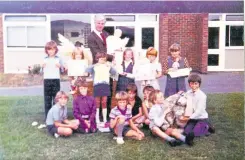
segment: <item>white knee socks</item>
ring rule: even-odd
[[[106,123],[107,121],[107,108],[103,108],[102,111],[103,118],[103,122]]]

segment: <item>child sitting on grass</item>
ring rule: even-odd
[[[191,146],[193,145],[194,134],[191,132],[186,136],[182,135],[177,129],[171,127],[171,126],[165,124],[168,124],[165,114],[166,114],[167,107],[166,107],[164,99],[163,94],[160,90],[155,90],[150,93],[150,100],[153,105],[149,113],[150,124],[149,127],[151,129],[152,133],[167,141],[171,146],[175,146],[181,144],[181,142],[185,142],[187,144]]]
[[[116,94],[117,106],[114,107],[111,111],[109,116],[110,118],[110,128],[117,136],[116,140],[118,144],[123,144],[124,142],[123,137],[125,136],[134,138],[138,140],[142,140],[144,137],[144,133],[137,128],[134,124],[131,118],[132,118],[132,115],[131,108],[127,105],[128,97],[127,93],[123,91],[121,91]]]
[[[77,130],[79,125],[79,121],[77,120],[68,120],[67,117],[67,107],[66,107],[68,100],[68,95],[63,91],[58,91],[55,97],[55,102],[56,104],[49,110],[46,121],[47,128],[49,133],[57,138],[60,136],[70,136],[73,132],[73,130]]]

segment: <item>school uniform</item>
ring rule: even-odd
[[[90,131],[93,132],[97,131],[96,130],[96,124],[95,120],[96,110],[96,105],[95,98],[91,96],[87,96],[79,95],[73,100],[73,114],[75,119],[78,119],[80,123],[79,128],[80,129],[83,131],[86,131],[84,130],[88,129],[86,123],[85,125],[85,120],[89,120],[91,125],[90,127]]]

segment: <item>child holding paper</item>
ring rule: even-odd
[[[168,57],[166,61],[163,65],[164,65],[163,67],[166,72],[167,73],[170,71],[176,70],[178,69],[189,68],[189,65],[187,60],[185,57],[181,57],[180,55],[181,49],[179,44],[175,43],[170,46],[169,51],[171,54],[172,55]],[[171,78],[169,74],[167,74],[167,82],[166,81],[165,97],[168,97],[172,95],[178,93],[176,92],[182,91],[186,92],[185,77],[181,77]]]

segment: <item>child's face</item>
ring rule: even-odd
[[[88,87],[85,87],[81,86],[80,88],[79,86],[79,91],[81,95],[86,96],[87,94]]]
[[[189,85],[192,90],[193,91],[197,91],[199,89],[200,85],[198,82],[190,82]]]
[[[128,93],[128,99],[130,100],[134,100],[136,95],[136,93],[131,91],[126,92]]]
[[[164,97],[162,93],[158,93],[160,94],[157,94],[155,102],[155,104],[163,104],[164,100]]]
[[[99,58],[98,63],[103,64],[107,63],[106,62],[106,57],[102,57],[104,58]]]
[[[156,58],[156,56],[150,55],[147,57],[150,61],[151,62],[153,62]]]
[[[127,100],[119,100],[118,103],[118,107],[121,109],[125,109],[125,108],[127,104]]]
[[[125,60],[127,61],[132,60],[133,54],[131,51],[127,51],[124,56]]]
[[[75,59],[77,60],[81,60],[82,59],[82,55],[81,51],[77,50],[75,52]]]
[[[56,53],[55,54],[56,50],[55,48],[50,48],[52,49],[47,50],[49,57],[54,57]]]
[[[60,97],[62,98],[59,98],[58,102],[60,105],[61,106],[66,106],[68,99],[64,97]]]
[[[145,90],[143,94],[144,94],[144,99],[149,100],[149,96],[151,92],[152,91]]]
[[[172,57],[175,58],[179,57],[180,53],[180,51],[172,51],[171,54]]]

